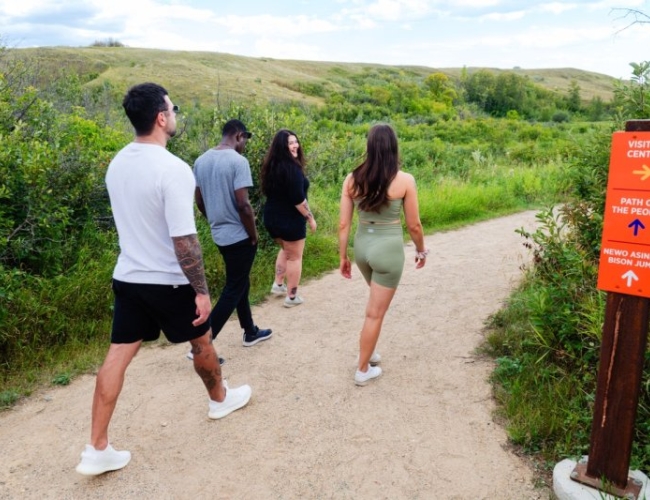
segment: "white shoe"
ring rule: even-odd
[[[373,366],[378,365],[381,361],[381,357],[379,353],[375,351],[371,356],[369,360],[369,364]],[[357,356],[356,361],[357,364],[359,360],[359,356]]]
[[[300,305],[304,302],[302,298],[301,297],[297,295],[293,298],[289,298],[288,294],[284,301],[284,307],[290,308],[293,307]]]
[[[96,450],[92,445],[86,445],[85,449],[81,454],[81,460],[76,469],[77,472],[84,475],[93,476],[102,474],[106,472],[118,470],[126,466],[131,459],[131,453],[128,451],[116,451],[110,444],[103,450]]]
[[[249,385],[243,385],[237,388],[228,388],[226,384],[224,383],[226,394],[224,401],[218,402],[211,400],[209,402],[209,413],[208,415],[210,419],[220,419],[245,406],[251,398],[252,390]]]
[[[354,379],[356,385],[360,386],[364,386],[371,380],[378,377],[382,374],[382,369],[377,366],[373,366],[369,365],[367,372],[362,372],[357,369]]]
[[[275,295],[286,295],[287,291],[287,287],[284,283],[280,285],[279,285],[274,282],[271,289],[271,293]]]

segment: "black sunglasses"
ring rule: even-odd
[[[178,113],[180,109],[178,105],[174,105],[172,108],[172,110],[174,113]]]

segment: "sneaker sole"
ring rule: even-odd
[[[251,396],[250,394],[247,399],[233,407],[223,410],[219,412],[209,412],[208,417],[214,420],[223,418],[227,416],[231,413],[246,406],[250,400]]]
[[[119,470],[127,466],[131,459],[132,458],[131,457],[122,465],[115,465],[111,467],[82,466],[84,464],[78,464],[75,470],[81,475],[90,476],[95,476],[114,471]]]
[[[355,377],[355,385],[360,386],[365,386],[370,382],[379,378],[380,378],[383,372],[381,373],[375,377],[370,378],[364,381],[358,381]]]
[[[290,303],[284,302],[283,305],[286,308],[291,308],[299,306],[303,304],[303,302],[295,303]]]
[[[286,295],[286,292],[282,291],[273,291],[273,289],[270,293],[276,296],[282,296]]]
[[[268,335],[257,339],[251,342],[242,341],[243,346],[250,347],[248,346],[252,346],[258,343],[269,339],[272,337],[272,333]]]

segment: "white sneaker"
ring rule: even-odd
[[[381,361],[381,357],[379,353],[375,351],[371,356],[369,360],[369,364],[373,366],[378,365]],[[359,360],[359,355],[357,355],[356,362],[357,364]]]
[[[356,385],[360,386],[364,386],[371,380],[378,377],[382,374],[382,369],[377,366],[371,366],[371,364],[366,372],[362,372],[357,369],[354,379]]]
[[[81,460],[75,469],[78,473],[91,476],[99,475],[111,471],[118,470],[126,466],[131,461],[131,453],[128,451],[116,451],[110,444],[103,450],[96,450],[92,445],[86,445],[85,449],[81,454]]]
[[[274,282],[271,289],[271,293],[275,295],[286,295],[287,291],[287,287],[284,283],[280,285],[279,285]]]
[[[237,388],[228,388],[226,384],[224,384],[226,391],[226,396],[223,402],[218,402],[211,400],[209,402],[209,413],[208,415],[210,419],[220,419],[245,406],[249,402],[252,392],[250,385],[243,385]]]
[[[290,298],[289,296],[286,297],[284,301],[284,307],[290,308],[293,307],[300,305],[303,303],[303,299],[299,296],[297,294],[294,298]]]

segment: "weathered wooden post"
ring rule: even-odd
[[[638,405],[647,340],[650,305],[650,120],[636,120],[626,122],[625,132],[618,132],[613,135],[598,282],[598,289],[608,291],[603,330],[594,414],[588,460],[577,464],[570,477],[577,481],[621,497],[637,499],[642,483],[628,477],[635,421]]]

